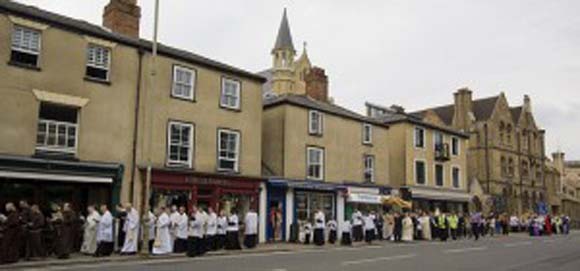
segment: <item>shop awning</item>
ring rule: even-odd
[[[311,190],[328,191],[335,191],[343,188],[342,185],[322,182],[314,181],[301,181],[282,179],[270,179],[268,182],[269,185],[273,187],[290,188]]]
[[[412,195],[413,198],[417,198],[435,200],[457,201],[460,202],[469,202],[471,199],[471,195],[466,192],[461,191],[457,191],[445,189],[437,189],[417,187],[411,187]]]
[[[8,171],[0,170],[0,177],[19,179],[39,180],[46,181],[73,182],[84,183],[103,183],[108,184],[113,183],[113,178],[109,177],[82,176],[67,175],[59,174],[54,174],[31,172],[24,172]]]

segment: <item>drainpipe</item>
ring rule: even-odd
[[[489,155],[489,142],[488,125],[486,122],[484,125],[484,137],[485,141],[484,145],[485,147],[485,160],[486,180],[486,189],[488,194],[490,194],[490,174]]]
[[[131,170],[130,189],[130,193],[129,197],[131,200],[131,202],[134,202],[134,193],[135,175],[137,155],[138,134],[139,128],[139,119],[141,99],[141,86],[142,64],[144,53],[142,48],[138,48],[138,56],[139,54],[138,66],[137,83],[136,102],[134,112],[135,112],[134,119],[133,137],[132,148],[132,158],[130,170]]]

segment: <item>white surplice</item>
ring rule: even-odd
[[[253,235],[257,234],[258,229],[258,216],[256,212],[249,212],[246,214],[245,221],[245,235]]]
[[[96,238],[97,242],[113,242],[113,218],[110,212],[106,211],[101,217],[100,221],[98,224],[97,234]]]
[[[406,242],[413,241],[413,235],[414,231],[413,229],[414,227],[412,219],[409,217],[405,217],[402,222],[403,226],[402,237],[402,241],[408,241]]]
[[[133,253],[137,252],[138,245],[139,227],[139,214],[137,210],[133,208],[127,213],[127,217],[124,226],[124,230],[126,234],[122,250],[120,251],[123,253]]]
[[[171,223],[170,219],[167,213],[163,212],[158,218],[156,224],[157,232],[152,252],[157,255],[167,254],[173,252],[173,247],[169,230],[169,227]]]
[[[180,214],[178,219],[177,220],[176,238],[181,239],[187,239],[188,235],[188,222],[189,218],[188,218],[187,214],[183,213],[184,214]]]
[[[84,225],[84,229],[83,242],[81,248],[81,253],[93,255],[96,251],[97,247],[97,227],[100,220],[100,216],[97,211],[94,211],[90,214],[89,214]]]

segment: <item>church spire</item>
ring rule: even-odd
[[[292,50],[294,53],[295,49],[293,43],[289,25],[287,17],[287,11],[285,7],[284,10],[282,20],[279,28],[277,37],[275,45],[273,49],[273,51],[280,50]]]

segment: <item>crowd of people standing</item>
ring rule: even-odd
[[[363,213],[358,210],[354,210],[350,219],[343,221],[341,231],[341,244],[349,246],[354,242],[363,242],[371,243],[376,240],[384,240],[396,242],[426,241],[437,240],[443,241],[463,239],[472,239],[476,241],[482,237],[498,235],[507,235],[511,232],[529,232],[530,236],[539,236],[557,234],[569,234],[570,228],[570,218],[565,215],[550,216],[550,215],[529,214],[519,217],[513,215],[503,214],[497,215],[492,213],[487,215],[477,212],[469,214],[450,212],[398,212],[378,213],[374,211]],[[337,221],[331,218],[325,225],[325,214],[317,209],[313,221],[302,221],[302,240],[304,244],[310,244],[312,238],[315,245],[322,246],[326,240],[333,245],[337,240]],[[312,237],[312,227],[315,231]]]
[[[185,206],[160,207],[148,213],[145,217],[141,217],[138,211],[129,203],[116,206],[116,217],[110,212],[107,205],[87,206],[86,216],[77,215],[70,203],[51,206],[51,213],[46,216],[37,205],[30,205],[25,201],[20,201],[18,207],[13,203],[6,203],[4,215],[0,213],[0,264],[14,263],[20,260],[37,260],[52,257],[67,259],[75,252],[96,257],[106,257],[116,252],[122,255],[133,255],[137,253],[146,238],[150,255],[163,255],[173,253],[182,253],[191,257],[202,255],[209,251],[214,251],[223,249],[232,250],[242,249],[240,228],[243,230],[243,246],[250,249],[256,247],[258,240],[258,214],[251,208],[241,222],[235,210],[227,214],[223,211],[217,213],[210,207],[205,210],[192,205],[189,212]]]

